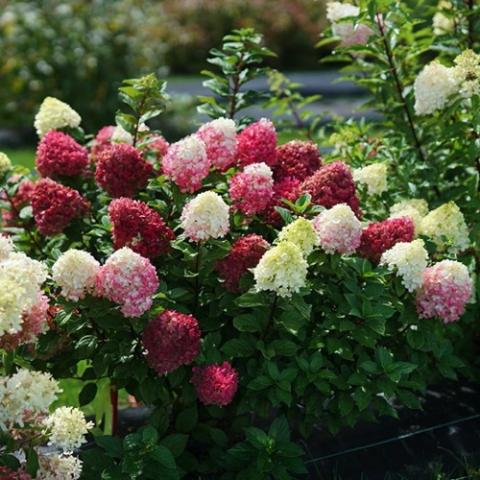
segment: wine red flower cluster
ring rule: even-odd
[[[92,143],[91,152],[92,159],[95,161],[99,153],[106,147],[111,146],[111,138],[114,132],[116,127],[112,125],[108,125],[101,128],[97,133]]]
[[[0,479],[3,480],[32,480],[32,477],[27,473],[23,471],[19,470],[15,471],[5,466],[0,466]]]
[[[78,144],[71,136],[59,131],[49,131],[41,140],[38,146],[36,156],[36,167],[41,176],[46,177],[53,177],[57,176],[64,177],[68,177],[80,175],[85,172],[89,162],[88,153],[87,149]]]
[[[339,160],[322,167],[304,181],[301,188],[312,196],[312,202],[319,205],[329,208],[341,203],[347,203],[359,218],[360,214],[359,201],[356,195],[355,185],[353,180],[352,173],[348,166]]]
[[[269,243],[259,235],[251,234],[239,238],[234,242],[228,255],[223,259],[217,262],[216,269],[219,275],[224,281],[224,285],[227,291],[234,293],[239,291],[239,282],[243,275],[250,269],[255,267],[258,263],[260,259],[269,247]]]
[[[275,208],[276,206],[288,208],[282,201],[282,199],[288,200],[294,202],[299,198],[302,192],[301,186],[302,182],[298,178],[287,177],[280,181],[275,183],[273,196],[268,207],[264,214],[265,220],[268,224],[279,227],[278,226],[282,225],[282,218]]]
[[[41,234],[46,235],[54,235],[62,232],[74,218],[84,215],[89,209],[89,202],[81,196],[79,192],[71,188],[62,185],[48,178],[44,178],[35,183],[31,196],[32,211],[36,225]]]
[[[240,166],[245,166],[254,163],[263,162],[270,166],[274,165],[276,161],[276,152],[277,136],[275,128],[272,122],[266,119],[261,119],[245,128],[237,137],[237,156]]]
[[[145,203],[127,198],[120,198],[114,200],[110,203],[108,211],[111,222],[113,226],[113,233],[114,247],[117,249],[127,246],[144,257],[152,258],[167,253],[170,247],[170,241],[175,240],[175,235],[172,229],[169,228],[159,214]]]
[[[146,358],[149,365],[160,375],[171,372],[183,365],[190,364],[198,355],[200,351],[200,342],[201,334],[197,319],[194,316],[185,314],[172,310],[167,310],[150,321],[143,333],[142,340],[143,345],[146,350]]]
[[[22,208],[26,206],[30,203],[32,194],[34,187],[34,183],[27,179],[21,182],[18,187],[16,193],[10,199],[12,207],[10,210],[2,210],[2,220],[5,226],[16,226],[18,218],[18,214]],[[0,198],[6,200],[9,198],[5,195],[0,195]]]
[[[113,144],[99,151],[97,159],[95,178],[98,184],[113,197],[131,197],[139,190],[144,188],[153,171],[152,165],[145,161],[138,150],[129,144]]]
[[[400,242],[409,242],[413,241],[415,229],[413,220],[409,217],[401,217],[397,218],[390,218],[383,221],[369,224],[362,232],[361,243],[357,253],[375,263],[378,263],[382,254],[391,248],[396,244]]]
[[[194,367],[191,382],[194,386],[198,397],[201,402],[206,405],[216,405],[221,407],[229,404],[233,399],[238,387],[238,372],[233,368],[229,362],[226,361],[222,364],[214,364],[198,367]]]
[[[287,177],[296,178],[303,181],[321,167],[321,160],[317,146],[312,141],[304,141],[294,140],[277,147],[276,152],[276,163],[274,171],[275,180],[281,180]]]

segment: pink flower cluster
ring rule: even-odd
[[[20,332],[13,334],[6,334],[0,337],[0,348],[10,352],[15,349],[20,345],[31,344],[35,342],[37,338],[45,329],[47,325],[49,306],[49,298],[40,293],[38,300],[29,311],[23,314],[22,323],[22,328]]]
[[[145,203],[127,198],[113,199],[108,208],[110,220],[113,226],[113,232],[114,247],[117,249],[127,246],[144,257],[153,258],[168,252],[170,248],[170,242],[175,239],[175,235],[172,229],[170,229],[159,214]]]
[[[247,273],[249,269],[254,268],[258,263],[260,259],[269,247],[269,243],[259,235],[251,234],[239,238],[234,242],[228,255],[223,259],[217,262],[216,269],[219,275],[224,281],[225,288],[230,292],[234,293],[239,291],[239,283],[241,278]]]
[[[444,260],[424,270],[421,286],[417,294],[416,304],[419,316],[423,318],[432,318],[437,317],[441,319],[446,323],[452,322],[458,320],[465,310],[465,306],[471,297],[473,292],[473,285],[467,269],[464,265],[458,262],[449,260]]]
[[[353,210],[358,217],[361,215],[359,205],[359,201],[356,195],[355,184],[353,180],[352,172],[346,164],[340,161],[336,161],[322,167],[304,181],[302,185],[302,191],[309,193],[312,197],[312,202],[319,205],[329,208],[340,203],[345,203]]]
[[[185,314],[172,310],[167,310],[150,321],[143,333],[142,340],[143,345],[146,350],[146,358],[149,365],[160,375],[168,373],[183,365],[190,364],[198,355],[200,351],[200,342],[201,334],[197,319],[194,316]]]
[[[205,143],[208,158],[212,165],[221,171],[225,171],[236,162],[236,150],[237,146],[236,133],[236,127],[233,120],[223,118],[219,118],[201,126],[196,135]]]
[[[274,175],[276,180],[281,180],[288,177],[296,178],[303,181],[321,167],[321,160],[317,146],[312,141],[304,141],[294,140],[277,147],[276,152],[276,157],[277,161],[274,170]]]
[[[32,211],[36,225],[41,234],[46,236],[61,233],[70,223],[75,218],[84,215],[89,209],[89,202],[81,196],[79,192],[71,188],[62,185],[48,178],[37,181],[31,194]]]
[[[235,207],[240,211],[246,215],[253,215],[261,213],[266,209],[270,202],[274,193],[272,171],[265,163],[255,163],[245,167],[243,171],[234,175],[230,181],[229,194]]]
[[[80,175],[86,172],[86,169],[89,163],[88,151],[74,140],[71,136],[59,131],[49,131],[41,140],[38,146],[36,156],[36,167],[41,176],[46,177],[70,177]]]
[[[169,148],[169,144],[167,140],[163,136],[159,135],[155,135],[148,138],[148,149],[153,150],[156,154],[157,158],[159,159],[163,158],[166,154]]]
[[[226,361],[221,364],[214,364],[198,367],[194,367],[191,382],[194,386],[198,397],[201,402],[206,405],[216,405],[221,407],[229,404],[233,399],[238,387],[238,372],[233,368],[229,362]]]
[[[121,197],[133,197],[137,191],[145,188],[147,182],[153,171],[152,165],[145,161],[138,150],[134,147],[128,144],[113,144],[100,150],[97,157],[95,177],[98,184],[114,198]]]
[[[105,148],[111,145],[111,139],[116,127],[112,125],[108,125],[110,126],[105,126],[100,129],[97,133],[92,143],[91,152],[92,159],[95,161],[101,151]]]
[[[287,200],[294,202],[299,198],[302,192],[301,187],[301,182],[298,178],[287,177],[280,181],[275,183],[273,195],[267,209],[264,214],[265,220],[267,223],[277,227],[282,225],[282,219],[280,215],[276,210],[275,207],[279,207],[288,208],[286,204],[282,200]]]
[[[276,154],[277,136],[275,127],[271,121],[264,118],[246,127],[237,137],[237,158],[240,166],[245,166],[254,163],[263,162],[272,167],[276,162]]]
[[[211,163],[207,155],[204,142],[197,137],[191,135],[171,145],[162,160],[162,165],[163,173],[168,177],[179,187],[182,192],[187,192],[192,193],[198,190],[202,185],[203,179],[207,177],[210,169]]]
[[[155,293],[159,285],[159,280],[155,268],[148,259],[143,257],[127,247],[124,247],[114,253],[100,269],[96,278],[96,291],[99,296],[102,296],[121,306],[121,311],[125,317],[138,317],[150,309],[152,302],[152,297]]]
[[[382,254],[391,248],[396,244],[400,242],[410,242],[414,239],[415,227],[413,221],[410,217],[401,217],[397,218],[390,218],[383,221],[369,224],[362,232],[361,243],[357,253],[375,263],[379,262]]]

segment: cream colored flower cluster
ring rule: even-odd
[[[428,213],[428,204],[425,200],[421,199],[408,199],[395,203],[390,209],[390,218],[398,218],[408,216],[413,220],[415,227],[415,231],[417,235],[420,233],[421,224],[423,219]]]
[[[185,205],[182,212],[181,219],[181,226],[184,230],[187,237],[194,241],[198,241],[207,240],[211,238],[219,238],[225,236],[229,230],[229,207],[218,194],[212,191],[207,191],[198,195]]]
[[[30,413],[41,414],[46,414],[50,406],[57,398],[57,394],[61,392],[57,382],[49,373],[36,372],[25,369],[20,369],[14,374],[8,377],[4,377],[0,378],[0,425],[7,426],[12,426],[14,425],[23,426],[25,421],[25,415]]]
[[[262,257],[253,272],[256,284],[257,291],[272,291],[283,297],[289,297],[305,286],[308,266],[300,248],[290,241],[282,241],[276,246],[267,251]]]
[[[453,68],[446,67],[437,61],[433,61],[424,67],[414,82],[415,102],[415,111],[417,115],[426,115],[431,114],[438,110],[442,110],[447,104],[450,96],[455,93],[458,89],[456,78]]]
[[[411,242],[399,242],[382,254],[380,264],[385,265],[392,271],[396,270],[402,278],[402,283],[408,291],[413,292],[421,286],[422,282],[422,276],[424,271],[427,267],[428,261],[428,254],[424,246],[423,240],[418,239]]]
[[[318,238],[311,221],[304,218],[299,218],[287,225],[281,230],[278,236],[278,242],[290,242],[298,246],[305,257],[306,257],[313,251],[314,247],[318,245]]]
[[[344,3],[336,1],[331,1],[327,3],[327,13],[326,11],[327,20],[331,23],[333,35],[340,37],[342,45],[346,46],[358,44],[365,44],[373,32],[369,27],[363,24],[359,24],[355,25],[353,21],[343,20],[352,17],[358,17],[360,13],[360,8],[349,3]]]
[[[80,478],[82,471],[82,461],[70,454],[60,454],[56,453],[54,454],[45,455],[39,457],[39,469],[37,473],[37,480],[77,480]]]
[[[98,261],[88,252],[74,249],[71,249],[61,255],[52,267],[52,279],[62,288],[62,294],[66,299],[77,301],[85,296],[86,293],[91,293],[95,287],[95,281],[100,265]]]
[[[451,15],[445,14],[448,12],[452,12],[453,6],[451,2],[445,0],[441,0],[437,6],[437,11],[433,17],[432,21],[434,34],[437,36],[443,35],[454,32],[455,26],[455,18]]]
[[[13,245],[4,237],[0,236],[0,335],[7,333],[16,333],[21,330],[22,322],[22,314],[32,308],[37,301],[40,295],[40,288],[47,278],[47,268],[40,262],[29,258],[23,253],[13,252]]]
[[[11,162],[9,158],[5,153],[1,152],[0,153],[0,178],[4,176],[11,168],[12,166]]]
[[[460,94],[469,99],[473,95],[478,95],[480,92],[480,55],[476,54],[473,50],[466,50],[459,55],[454,59],[455,66],[453,69],[454,78],[458,85]]]
[[[458,206],[452,201],[442,205],[429,213],[423,218],[420,229],[422,234],[430,237],[440,251],[448,251],[452,253],[460,252],[466,249],[470,245],[469,232],[464,217]]]
[[[45,421],[46,430],[49,436],[49,444],[68,452],[80,447],[86,441],[85,436],[93,426],[93,422],[87,422],[83,413],[79,409],[70,407],[60,407],[55,410]]]
[[[355,182],[366,185],[368,194],[371,195],[380,195],[388,189],[387,178],[388,169],[386,164],[378,162],[353,171],[353,177]]]
[[[46,97],[43,101],[38,112],[35,117],[34,126],[39,137],[43,137],[47,133],[52,130],[56,130],[68,127],[73,128],[80,127],[81,119],[80,115],[67,104],[53,97]]]

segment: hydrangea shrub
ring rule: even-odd
[[[470,318],[476,313],[474,244],[470,235],[472,205],[464,212],[453,199],[421,195],[435,178],[425,172],[404,184],[397,158],[381,142],[361,135],[344,139],[346,133],[367,128],[349,123],[335,133],[339,145],[321,160],[315,142],[299,139],[280,145],[276,124],[267,118],[253,123],[238,114],[252,98],[237,88],[268,54],[257,34],[244,29],[227,37],[224,49],[214,51],[214,63],[224,75],[208,72],[216,99],[203,98],[201,109],[215,119],[190,136],[171,144],[145,124],[166,109],[165,85],[153,75],[126,81],[119,90],[124,107],[116,116],[117,125],[88,138],[64,122],[59,103],[47,116],[42,106],[42,136],[37,165],[44,165],[42,177],[13,174],[7,159],[3,175],[4,234],[0,239],[0,333],[26,338],[9,350],[4,382],[25,364],[61,379],[77,378],[84,383],[77,402],[83,407],[108,393],[112,414],[97,413],[105,435],[96,435],[97,447],[83,452],[83,478],[176,478],[207,475],[217,478],[291,478],[305,472],[301,442],[319,424],[332,432],[386,415],[396,416],[399,405],[417,409],[429,383],[470,372]],[[341,4],[329,11],[343,46],[363,54],[365,37],[375,45],[389,23],[388,14],[379,10],[342,9]],[[150,408],[147,425],[121,439],[115,435],[119,392]],[[53,412],[48,423],[53,441],[68,442],[61,424],[67,416],[75,431],[84,432],[76,412],[65,406]],[[49,137],[65,145],[66,155],[49,156]],[[74,175],[79,153],[87,152],[88,164]],[[49,301],[48,319],[31,321],[30,316],[45,318],[45,301]],[[24,467],[13,462],[6,467],[23,474]],[[70,439],[72,449],[81,444]]]

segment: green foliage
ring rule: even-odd
[[[233,119],[244,109],[257,103],[263,96],[255,90],[242,88],[250,81],[265,73],[266,69],[262,64],[266,58],[274,56],[273,52],[262,45],[263,37],[252,29],[246,29],[235,30],[223,38],[223,45],[221,50],[215,49],[210,50],[211,57],[207,61],[218,68],[219,74],[207,69],[201,73],[210,78],[202,83],[209,89],[216,95],[212,97],[201,96],[199,99],[202,104],[198,107],[198,112],[206,114],[212,118],[225,117]]]

